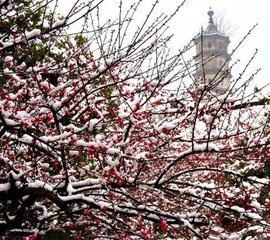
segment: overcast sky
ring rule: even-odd
[[[270,0],[259,0],[255,1],[249,0],[188,0],[183,10],[183,14],[180,13],[177,18],[177,22],[182,22],[180,27],[184,28],[187,33],[192,35],[201,26],[206,27],[208,22],[207,12],[210,6],[211,6],[216,15],[224,15],[224,20],[232,29],[230,37],[230,49],[233,49],[254,24],[258,23],[257,27],[240,48],[232,60],[240,58],[241,62],[240,66],[233,72],[234,77],[241,68],[249,59],[257,47],[258,51],[258,54],[250,69],[249,73],[256,70],[258,68],[262,68],[261,73],[255,78],[258,83],[270,83],[270,66],[269,62],[270,52],[270,13],[269,15],[270,4]],[[176,38],[180,39],[183,32],[176,30]],[[176,0],[160,0],[164,3],[164,7],[166,6],[166,2],[179,2]],[[183,20],[188,18],[190,16],[186,27],[183,26]],[[171,28],[175,28],[175,24],[173,24]]]
[[[170,29],[169,33],[173,33],[175,35],[169,46],[174,50],[180,49],[199,32],[201,27],[206,28],[209,19],[207,13],[210,6],[214,11],[216,16],[223,16],[225,24],[229,26],[230,40],[230,49],[233,49],[251,28],[257,23],[259,24],[233,57],[232,61],[238,59],[242,60],[239,65],[233,72],[234,78],[248,61],[257,48],[259,52],[255,60],[250,68],[248,73],[250,74],[258,68],[262,68],[261,73],[255,78],[258,84],[270,83],[270,68],[269,64],[270,52],[270,0],[259,0],[255,1],[251,0],[187,0],[185,4],[177,15],[170,24]],[[105,4],[101,7],[103,16],[114,19],[118,10],[118,0],[105,0]],[[183,0],[160,0],[159,7],[156,12],[157,16],[160,12],[171,13]],[[137,21],[145,17],[148,11],[151,6],[152,0],[145,0],[145,5],[137,12]],[[68,7],[67,1],[71,5],[74,0],[61,0],[64,4],[62,10]],[[128,6],[136,0],[123,0],[124,5]],[[248,78],[248,74],[244,77]]]
[[[239,58],[241,62],[237,68],[233,72],[233,76],[237,78],[238,73],[248,61],[251,56],[257,47],[258,53],[248,73],[245,77],[247,77],[258,68],[262,68],[260,74],[256,77],[256,81],[259,85],[267,83],[270,83],[270,31],[270,15],[269,11],[270,7],[270,0],[259,0],[255,1],[251,0],[188,0],[182,10],[170,25],[175,34],[176,42],[183,44],[183,37],[185,42],[198,32],[202,25],[205,29],[208,23],[208,17],[207,12],[211,6],[214,11],[216,16],[223,16],[226,25],[230,26],[230,49],[235,48],[238,43],[253,26],[257,23],[259,24],[252,33],[236,53],[233,57],[232,61]],[[163,9],[167,9],[173,7],[172,5],[181,2],[178,0],[160,0]],[[270,93],[270,88],[268,90]]]

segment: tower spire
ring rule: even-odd
[[[219,31],[218,31],[213,19],[214,12],[211,7],[210,7],[209,11],[207,13],[209,17],[209,23],[205,32],[207,34],[219,33]]]
[[[214,12],[210,6],[209,12],[208,10],[207,14],[209,15],[209,24],[214,24],[213,18]]]

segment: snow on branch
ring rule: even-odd
[[[258,237],[269,239],[269,180],[270,176],[269,149],[269,104],[268,97],[263,98],[260,90],[250,94],[247,90],[258,70],[245,82],[241,78],[257,53],[255,52],[237,79],[233,80],[227,92],[222,95],[213,94],[213,81],[208,87],[198,85],[193,77],[194,66],[193,59],[187,59],[190,50],[195,44],[191,41],[174,55],[169,47],[171,36],[166,34],[167,26],[186,1],[181,2],[172,14],[155,15],[159,10],[159,1],[139,0],[129,6],[127,1],[112,2],[109,16],[103,16],[107,6],[103,0],[76,1],[65,16],[60,16],[61,1],[1,1],[0,30],[0,141],[0,234],[7,237],[22,235],[30,239],[53,237],[64,234],[69,238],[85,236],[90,239],[102,238],[127,239],[225,239]],[[141,19],[137,18],[138,13],[146,9],[150,11]],[[251,32],[237,45],[237,49]]]

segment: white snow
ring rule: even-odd
[[[44,142],[50,142],[51,141],[51,137],[49,136],[43,136],[39,137],[40,140]]]
[[[245,211],[245,209],[238,206],[232,206],[231,209],[240,213],[244,213]]]
[[[204,120],[207,121],[205,122],[209,124],[213,121],[213,117],[209,115],[204,115]]]
[[[76,191],[70,183],[68,183],[67,190],[68,195],[72,195],[72,193],[76,192]]]
[[[146,157],[147,152],[139,152],[141,153],[137,153],[135,157],[137,159],[145,159]]]
[[[75,144],[73,145],[87,147],[91,147],[91,146],[95,148],[98,148],[98,144],[95,142],[87,142],[83,140],[77,140]]]
[[[48,212],[46,207],[38,202],[35,202],[35,206],[38,208],[43,210],[43,212],[42,216],[39,216],[38,218],[40,221],[44,219],[44,217],[48,217]]]
[[[97,77],[97,75],[98,77],[100,73],[98,72],[93,72],[95,73],[90,73],[90,75],[89,73],[90,79],[93,79]]]
[[[159,83],[159,81],[158,80],[154,80],[150,82],[150,85],[154,87],[158,85]]]
[[[164,128],[170,130],[174,129],[176,126],[177,125],[171,122],[165,122],[162,124],[162,128]]]
[[[246,216],[255,220],[261,220],[262,218],[262,217],[255,213],[253,213],[249,212],[245,214]]]
[[[112,58],[108,58],[110,59],[106,59],[105,61],[108,66],[112,65],[114,63],[114,59]]]
[[[81,154],[80,153],[79,151],[71,150],[70,149],[69,154],[71,157],[77,157]]]
[[[17,111],[16,116],[18,119],[29,118],[30,118],[30,114],[25,111]]]
[[[260,209],[261,206],[259,202],[255,201],[254,200],[251,204],[251,206],[253,206],[258,209]]]
[[[263,184],[269,184],[270,183],[269,179],[265,178],[260,178],[253,176],[247,178],[255,182]]]
[[[97,185],[101,183],[100,179],[89,178],[81,181],[75,182],[72,183],[73,188],[74,187],[82,187],[92,185]]]
[[[79,62],[82,64],[86,64],[87,62],[86,57],[82,55],[80,55],[79,58]]]
[[[192,230],[198,234],[199,234],[199,232],[196,228],[195,230],[194,228],[190,223],[188,220],[184,219],[179,219],[183,222],[183,226],[185,226]]]
[[[5,118],[5,123],[10,126],[14,126],[18,125],[18,122],[13,121],[15,120]]]
[[[0,184],[0,192],[8,191],[11,187],[11,184],[9,183],[2,183],[4,184]]]
[[[171,108],[166,111],[169,113],[174,113],[178,111],[178,109],[176,108]]]
[[[95,103],[105,100],[105,98],[103,97],[96,97],[95,99]]]
[[[103,65],[105,66],[102,66],[98,67],[97,71],[100,73],[102,73],[107,70],[107,66]]]
[[[43,28],[49,28],[50,26],[49,21],[45,19],[43,19]]]
[[[17,173],[16,174],[13,170],[9,172],[11,173],[9,174],[11,174],[13,179],[16,180],[20,178],[24,173],[23,172]]]
[[[127,51],[121,50],[119,53],[119,58],[121,58],[125,57],[127,53],[125,52]]]
[[[113,208],[115,211],[120,212],[137,215],[138,213],[138,211],[134,210],[127,209],[123,209],[121,205],[121,207],[115,206],[113,206]]]
[[[126,112],[121,112],[123,113],[119,113],[118,116],[123,119],[124,118],[125,118],[129,117],[130,113]]]
[[[213,183],[208,183],[207,182],[203,183],[197,184],[199,185],[197,186],[208,189],[212,189],[216,188],[216,185],[212,182]]]
[[[102,209],[102,207],[110,207],[111,205],[112,204],[107,202],[101,201],[100,201],[95,204],[99,205]]]
[[[107,152],[106,150],[107,154],[112,155],[118,155],[120,153],[120,149],[114,148],[109,148],[108,150],[107,148]]]
[[[62,20],[58,19],[52,26],[52,28],[55,28],[60,26],[64,24],[65,22],[65,21],[63,18]]]
[[[199,144],[194,146],[194,151],[204,151],[208,149],[210,151],[215,150],[213,151],[218,151],[219,149],[216,144],[212,143],[206,143],[204,144]]]
[[[47,113],[51,111],[50,109],[45,107],[41,107],[39,110],[40,113]]]
[[[15,43],[10,41],[8,42],[3,42],[3,48],[1,49],[4,49],[9,47],[13,45]]]
[[[9,62],[13,60],[13,57],[11,56],[6,56],[4,60],[4,62]]]
[[[120,94],[118,90],[114,90],[111,94],[111,97],[116,97],[120,95]]]
[[[158,215],[154,214],[151,214],[147,215],[147,217],[155,220],[160,220],[160,217]]]
[[[36,182],[30,183],[29,182],[29,187],[32,188],[43,188],[50,191],[53,191],[53,188],[46,183],[39,180],[34,181]]]
[[[255,231],[262,230],[263,232],[263,227],[258,225],[254,225],[256,226],[251,226],[246,229],[249,231]]]
[[[37,29],[35,29],[29,32],[26,32],[26,39],[29,39],[40,35],[41,34],[41,30]]]

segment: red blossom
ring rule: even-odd
[[[100,205],[100,209],[103,211],[106,211],[108,208],[108,206],[103,205],[101,207]]]
[[[83,214],[87,216],[91,214],[91,211],[88,209],[84,209],[83,212]]]
[[[162,133],[163,133],[167,135],[171,134],[169,133],[172,131],[166,128],[163,128],[161,129]]]
[[[166,221],[165,220],[161,218],[159,225],[159,227],[162,232],[166,232],[167,230],[168,225]]]
[[[188,88],[184,80],[188,72],[179,55],[165,56],[167,40],[158,34],[159,28],[163,31],[166,23],[160,18],[134,35],[133,42],[128,44],[122,35],[133,18],[128,12],[123,21],[108,21],[101,27],[95,26],[94,14],[84,2],[74,6],[66,20],[67,25],[72,24],[71,17],[81,16],[84,21],[92,24],[84,24],[85,29],[76,37],[62,28],[51,29],[58,17],[46,4],[40,5],[42,1],[26,6],[27,12],[13,1],[5,1],[1,6],[1,34],[0,89],[0,234],[8,234],[17,229],[32,232],[39,228],[45,235],[52,230],[63,231],[67,228],[71,238],[84,236],[90,239],[101,236],[124,239],[132,235],[146,239],[160,239],[169,235],[172,239],[181,236],[191,239],[199,232],[198,238],[205,238],[222,233],[224,239],[230,239],[236,231],[241,238],[257,235],[241,230],[254,228],[254,222],[263,229],[263,234],[270,232],[265,222],[269,221],[269,201],[268,197],[269,175],[268,166],[270,150],[268,108],[262,105],[260,110],[247,105],[259,97],[243,93],[244,89],[231,89],[226,96],[218,95],[211,91],[199,92],[191,84]],[[31,30],[40,29],[45,35],[37,38],[26,38]],[[24,27],[18,25],[17,17],[22,15],[25,20]],[[168,85],[179,84],[175,92],[168,91]],[[9,23],[5,19],[14,22],[10,29],[5,29]],[[34,239],[34,234],[26,239]],[[47,27],[39,25],[48,23]],[[262,103],[268,105],[267,99]],[[29,14],[34,10],[37,14]],[[35,21],[38,26],[32,26]]]

